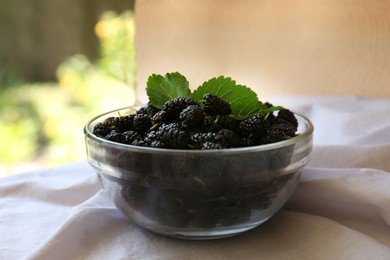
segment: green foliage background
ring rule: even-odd
[[[85,159],[85,152],[83,134],[83,128],[85,124],[91,117],[108,110],[133,104],[135,100],[134,84],[135,74],[134,27],[133,13],[129,11],[119,14],[108,11],[102,17],[95,27],[95,32],[100,41],[100,59],[93,63],[80,53],[68,58],[57,69],[57,82],[34,83],[24,82],[17,73],[6,67],[0,68],[0,135],[2,140],[0,147],[0,175],[7,175],[17,170],[19,166],[26,163],[44,166],[52,165]]]

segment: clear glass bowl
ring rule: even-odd
[[[119,210],[138,225],[153,232],[177,238],[194,239],[211,239],[235,235],[253,228],[266,221],[278,211],[291,196],[298,182],[302,170],[308,162],[312,149],[313,126],[310,120],[302,115],[295,113],[299,123],[298,135],[288,140],[276,143],[258,146],[215,150],[184,150],[149,148],[115,143],[98,137],[92,133],[94,126],[108,117],[135,113],[137,107],[116,110],[97,116],[87,123],[84,129],[88,161],[96,171],[102,186]]]

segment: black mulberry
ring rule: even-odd
[[[145,142],[147,146],[157,148],[165,148],[165,144],[161,141],[157,132],[158,131],[151,131],[145,136],[144,141]]]
[[[281,130],[286,134],[291,137],[294,137],[296,132],[297,128],[292,125],[294,124],[292,124],[286,120],[278,116],[273,120],[272,121],[272,126],[276,126],[277,127]]]
[[[131,128],[135,131],[142,132],[149,130],[152,125],[152,122],[149,116],[145,114],[138,114],[134,117],[133,122],[133,128]]]
[[[192,129],[198,127],[196,126],[200,126],[204,118],[204,113],[202,109],[199,106],[195,105],[191,105],[182,110],[182,111],[179,116],[182,126],[188,129]]]
[[[103,137],[103,138],[111,132],[111,129],[104,124],[102,123],[98,123],[98,125],[97,123],[93,129],[93,134],[97,135],[95,136]]]
[[[127,115],[129,116],[110,117],[104,120],[103,123],[100,123],[95,126],[94,131],[94,133],[96,129],[96,134],[102,137],[104,133],[108,131],[107,135],[110,131],[114,130],[117,132],[121,133],[125,131],[130,130],[133,124],[133,119],[134,115]]]
[[[228,148],[235,147],[239,146],[240,142],[240,137],[234,131],[227,129],[221,129],[218,133],[215,138],[215,141],[221,145],[222,146]]]
[[[150,117],[151,117],[161,109],[159,109],[157,108],[152,105],[151,102],[148,102],[147,105],[144,106],[139,109],[136,113],[139,114],[145,114],[149,116]]]
[[[142,139],[138,139],[134,140],[131,144],[131,145],[138,146],[147,147],[149,146],[147,142]]]
[[[181,129],[179,124],[177,123],[170,123],[168,124],[162,124],[159,128],[157,132],[157,136],[158,135],[160,140],[167,146],[167,148],[179,149],[183,149],[188,148],[189,138],[187,132]]]
[[[166,148],[165,144],[161,141],[159,140],[155,140],[150,143],[148,143],[148,146],[154,148]]]
[[[297,130],[298,126],[298,121],[294,114],[294,113],[287,109],[283,109],[279,111],[277,117],[282,118],[291,124],[294,128],[294,133]]]
[[[133,126],[133,118],[136,117],[132,114],[133,115],[123,116],[117,117],[116,123],[115,126],[115,130],[119,132],[124,132],[130,130]]]
[[[258,136],[264,134],[267,129],[269,126],[269,121],[265,119],[264,115],[260,113],[254,115],[248,119],[245,120],[240,122],[239,127],[241,131],[241,135],[244,136],[254,135]]]
[[[120,133],[114,130],[113,130],[104,138],[110,141],[121,143],[126,143],[125,138],[122,133]]]
[[[205,94],[203,98],[203,108],[206,113],[210,115],[227,115],[231,113],[231,109],[230,104],[223,100],[219,97],[217,95],[211,94]]]
[[[268,129],[262,138],[262,143],[264,144],[268,144],[283,141],[288,139],[291,138],[291,137],[287,135],[279,125],[273,125]]]
[[[239,132],[239,125],[240,121],[233,118],[228,115],[224,115],[222,116],[218,116],[215,122],[223,128],[231,130],[237,132]]]
[[[211,142],[205,142],[204,144],[203,142],[201,149],[203,150],[218,149],[223,149],[224,147],[217,143]]]
[[[191,105],[197,105],[197,102],[191,99],[192,98],[181,97],[177,97],[179,98],[175,98],[168,101],[163,105],[163,109],[166,113],[167,118],[171,120],[177,119],[182,110]]]
[[[143,137],[137,132],[132,130],[128,130],[130,131],[126,131],[122,133],[122,134],[124,138],[124,143],[128,144],[132,144],[134,141],[139,140]]]
[[[166,111],[160,110],[162,111],[159,111],[152,116],[151,120],[153,125],[158,124],[160,124],[166,122]]]
[[[194,149],[198,149],[206,142],[214,142],[217,135],[217,133],[211,132],[196,132],[190,136],[190,140],[191,144]]]
[[[217,132],[221,129],[222,129],[221,125],[217,124],[216,122],[216,118],[212,116],[206,114],[203,119],[201,125],[201,129],[205,132]]]

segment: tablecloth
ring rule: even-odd
[[[259,227],[234,237],[204,241],[189,241],[163,237],[139,228],[118,211],[99,185],[96,174],[87,162],[83,161],[8,177],[0,178],[0,259],[279,259],[390,259],[390,100],[373,99],[347,96],[343,97],[279,97],[271,100],[311,117],[315,127],[313,155],[310,162],[303,172],[298,187],[283,209]]]

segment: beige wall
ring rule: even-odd
[[[137,84],[140,95],[145,98],[144,88],[148,76],[153,73],[163,73],[171,71],[178,71],[186,75],[194,87],[213,76],[223,75],[230,76],[238,82],[254,88],[259,95],[265,98],[275,95],[296,94],[322,95],[327,94],[390,97],[390,1],[386,0],[196,0],[141,0],[136,3]]]

